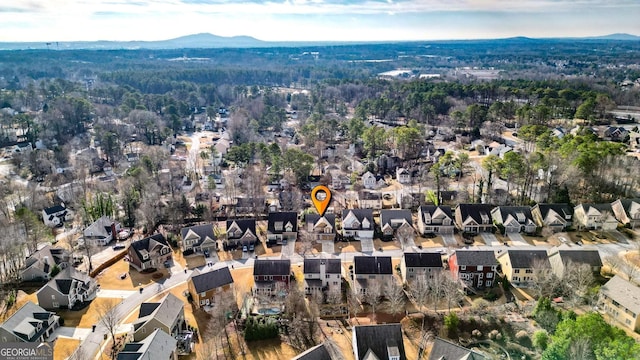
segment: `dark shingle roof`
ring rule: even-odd
[[[598,251],[599,250],[559,250],[558,253],[564,265],[569,261],[573,262],[575,264],[586,264],[590,266],[595,266],[602,267],[602,261]]]
[[[457,208],[460,212],[462,221],[465,221],[469,216],[475,220],[478,224],[482,224],[482,214],[486,214],[489,220],[488,224],[491,224],[491,206],[487,204],[459,204]]]
[[[253,275],[290,275],[290,260],[273,260],[267,259],[263,260],[259,259],[254,262],[254,268]]]
[[[229,239],[235,239],[239,237],[229,235],[229,230],[231,226],[235,223],[240,228],[241,234],[245,234],[247,230],[250,230],[255,236],[256,232],[256,219],[234,219],[232,220],[227,220],[226,223],[227,234]]]
[[[451,219],[455,218],[454,217],[451,210],[451,207],[446,205],[438,205],[440,206],[432,205],[423,205],[425,206],[420,206],[420,210],[424,217],[424,214],[428,213],[433,216],[434,213],[438,208]]]
[[[200,237],[199,244],[208,237],[213,240],[216,240],[217,238],[214,233],[212,224],[206,224],[202,225],[198,225],[189,227],[185,227],[181,229],[181,238],[184,240],[190,230]]]
[[[410,210],[380,210],[380,225],[383,226],[388,223],[390,224],[391,220],[398,219],[404,219],[410,226],[412,223],[412,216]]]
[[[56,205],[48,208],[45,208],[44,211],[47,215],[49,215],[64,211],[66,209],[64,206],[60,205]]]
[[[456,250],[455,255],[457,259],[457,265],[474,266],[480,266],[478,265],[487,266],[496,265],[497,261],[494,252],[489,250]]]
[[[191,280],[197,293],[200,293],[223,286],[229,284],[233,283],[233,279],[227,266],[219,269],[215,270],[192,276],[190,280]]]
[[[391,258],[390,256],[354,256],[354,270],[355,274],[392,274],[393,270]]]
[[[143,250],[150,251],[150,245],[152,240],[168,247],[170,246],[165,238],[162,234],[155,234],[151,236],[146,238],[145,238],[132,242],[130,246],[134,249],[138,258],[142,258],[140,251]]]
[[[371,225],[372,229],[374,224],[373,215],[373,210],[371,209],[344,209],[342,212],[342,218],[343,222],[350,212],[352,212],[355,217],[357,218],[360,223],[362,223],[364,219],[367,219]]]
[[[320,344],[316,346],[309,349],[304,352],[293,358],[293,360],[332,360],[331,356],[324,344]]]
[[[509,215],[510,215],[520,223],[524,223],[528,221],[534,221],[531,212],[531,208],[527,206],[499,206],[498,208],[501,218],[501,222],[504,223],[507,219]],[[523,214],[524,218],[521,222],[518,218],[518,213]]]
[[[405,352],[403,341],[401,324],[384,324],[380,325],[371,325],[355,326],[353,329],[357,352],[357,356],[356,360],[363,360],[370,349],[379,359],[389,359],[388,347],[393,346],[398,348],[400,359],[405,360],[407,359]]]
[[[279,234],[284,232],[284,226],[289,222],[293,225],[292,231],[296,232],[298,227],[297,218],[297,212],[272,212],[268,214],[268,220],[267,229],[269,233]],[[282,229],[276,231],[275,226],[276,222],[283,222]]]
[[[488,358],[478,353],[446,340],[437,337],[435,340],[429,356],[429,360],[483,360]]]
[[[140,307],[138,318],[141,318],[152,314],[160,305],[160,303],[142,303]]]
[[[341,259],[330,259],[308,258],[304,258],[304,267],[303,272],[306,274],[320,273],[320,266],[323,261],[326,265],[325,266],[325,272],[332,274],[341,274]]]
[[[306,214],[305,217],[305,223],[310,223],[314,224],[320,219],[320,215],[316,214]],[[325,214],[323,216],[335,230],[335,217],[336,218],[335,214]]]
[[[546,218],[550,210],[552,210],[564,218],[567,215],[573,215],[574,210],[569,204],[563,203],[557,204],[542,203],[538,204],[537,203],[542,219]]]
[[[407,267],[443,267],[442,258],[441,253],[433,253],[426,252],[422,253],[404,253],[405,263]]]
[[[510,260],[512,268],[533,268],[536,263],[540,262],[546,265],[544,266],[549,266],[548,256],[546,250],[508,250],[506,256],[508,256]]]

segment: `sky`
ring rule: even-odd
[[[266,41],[386,41],[500,38],[518,36],[542,38],[604,35],[614,33],[626,33],[640,35],[640,0],[202,0],[0,0],[0,41],[23,42],[55,41],[134,40],[163,40],[196,33],[210,33],[222,36],[248,35]]]

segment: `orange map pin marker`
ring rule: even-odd
[[[314,205],[320,216],[323,216],[327,209],[331,198],[331,192],[328,187],[322,185],[314,187],[311,193],[311,199]]]

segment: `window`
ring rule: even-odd
[[[625,319],[625,324],[630,325],[631,325],[631,320],[629,319]]]
[[[52,294],[51,297],[52,300],[56,300],[55,294]]]
[[[201,292],[199,296],[201,297],[205,297],[206,295],[205,291],[204,293],[203,291],[202,294]]]
[[[491,272],[489,273],[487,273],[486,276],[487,279],[493,278],[493,273]]]
[[[520,273],[520,269],[514,269],[514,273],[519,274]]]
[[[461,265],[460,268],[460,270],[466,270],[466,265]]]
[[[147,328],[143,327],[142,326],[141,333],[146,334],[146,329]]]
[[[339,284],[336,280],[335,282],[334,280],[333,285],[337,285],[336,286]]]
[[[483,273],[479,273],[478,276],[479,279],[482,279],[483,277]]]
[[[483,271],[483,266],[482,265],[478,265],[477,267],[477,271]]]
[[[409,272],[414,272],[414,269],[413,268],[409,268],[408,271]]]
[[[326,274],[325,277],[326,279],[330,279],[331,275],[330,274]]]
[[[533,269],[527,269],[526,268],[525,273],[530,274],[534,273],[533,272]]]
[[[486,285],[487,287],[491,287],[492,285],[492,281],[486,281]]]

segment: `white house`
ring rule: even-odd
[[[342,229],[344,237],[352,237],[356,240],[369,239],[373,239],[374,233],[374,226],[373,211],[370,209],[345,209],[342,213]]]
[[[362,176],[362,180],[364,188],[369,189],[374,189],[376,186],[377,181],[376,180],[376,176],[371,173],[372,172],[366,171]]]

